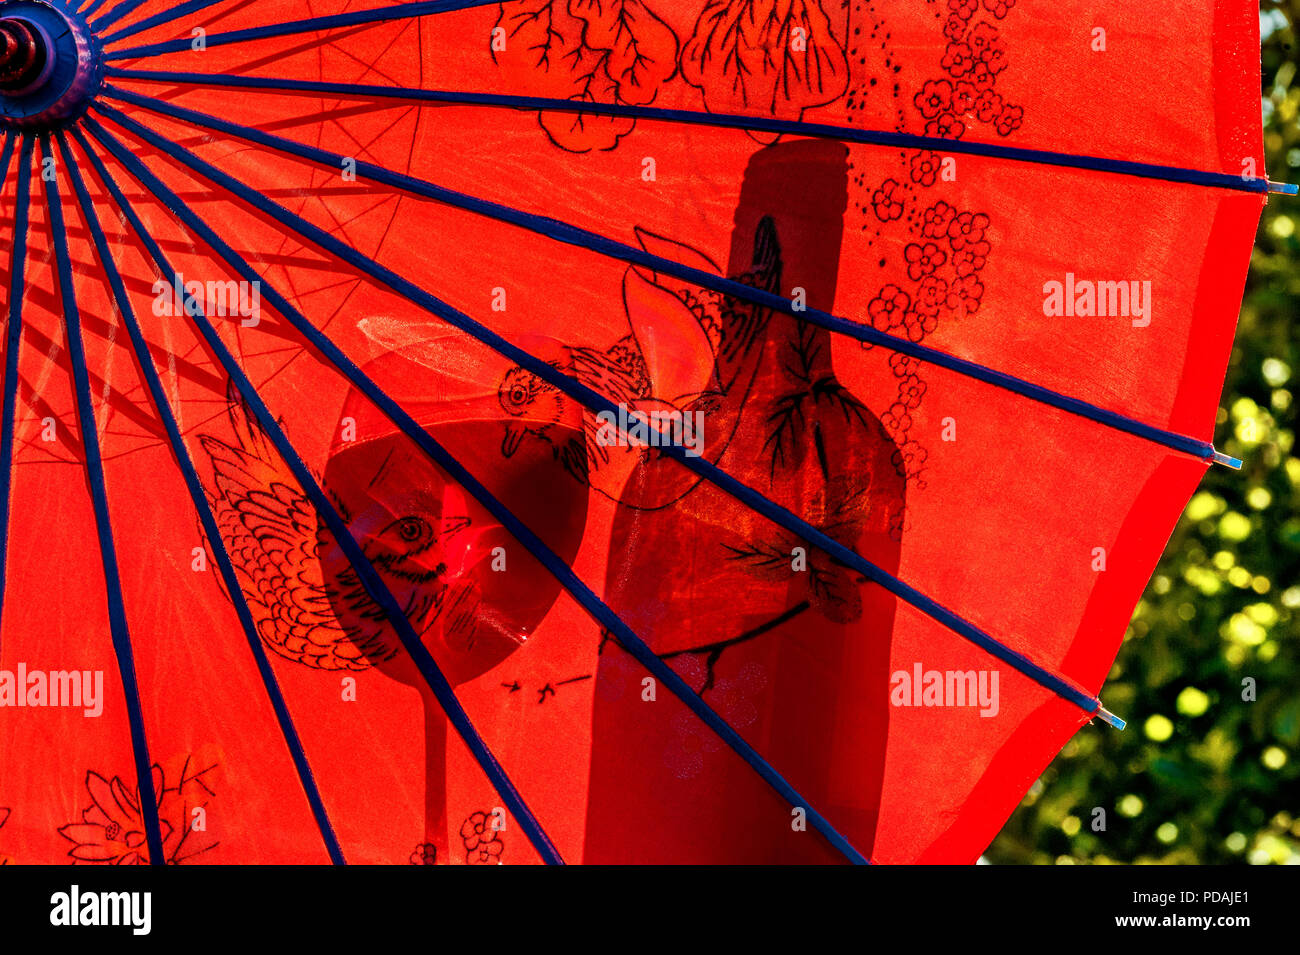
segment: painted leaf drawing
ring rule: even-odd
[[[493,48],[493,57],[507,80],[534,95],[575,101],[645,105],[654,100],[662,84],[676,72],[677,36],[640,0],[571,0],[567,5],[559,0],[517,0],[501,4],[496,26],[502,31],[503,49]],[[575,152],[613,149],[634,127],[635,119],[546,110],[538,115],[542,126],[557,146]]]
[[[702,91],[706,108],[713,112],[752,112],[756,109],[781,119],[799,119],[806,109],[834,101],[847,90],[849,75],[845,50],[832,25],[830,17],[817,0],[709,0],[682,50],[681,65],[684,80]]]
[[[661,85],[672,77],[677,67],[677,38],[673,31],[640,0],[570,0],[569,11],[584,22],[583,42],[587,47],[606,53],[603,65],[607,75],[615,83],[618,100],[633,105],[647,105],[654,100]]]

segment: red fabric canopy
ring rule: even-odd
[[[455,729],[277,445],[174,293],[178,274],[420,636],[486,745],[560,855],[569,862],[839,862],[844,854],[813,814],[874,862],[973,862],[1056,751],[1092,717],[1133,607],[1204,469],[1263,188],[1256,5],[1233,0],[1184,3],[1169,24],[1126,2],[735,0],[544,0],[405,5],[335,0],[190,3],[85,3],[103,85],[69,131],[11,124],[0,235],[26,234],[25,272],[0,255],[6,314],[21,308],[3,615],[0,671],[102,673],[102,715],[74,706],[0,705],[0,854],[15,862],[146,862],[146,818],[102,548],[64,311],[79,320],[120,586],[166,862],[329,862],[321,827],[156,406],[94,236],[101,228],[345,859],[349,862],[535,862],[545,856]],[[667,454],[624,440],[555,384],[239,194],[213,170],[248,187],[628,412],[663,414],[689,451],[915,591],[903,597]],[[553,573],[295,328],[278,292],[503,503],[801,797],[783,795],[583,606]],[[640,264],[374,178],[372,167],[567,224],[657,258]],[[535,97],[618,107],[614,115],[431,99],[416,90]],[[184,218],[203,220],[260,276],[255,289]],[[938,605],[1033,664],[1026,671],[955,630]],[[821,312],[934,351],[929,356],[827,327]],[[734,280],[757,295],[700,286],[661,260]],[[317,152],[293,156],[243,131],[288,139]],[[162,270],[120,197],[171,265]],[[734,129],[736,116],[797,125]]]

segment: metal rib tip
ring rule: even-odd
[[[1235,470],[1240,470],[1243,465],[1242,460],[1225,454],[1214,449],[1212,459],[1214,463],[1224,465]]]
[[[1099,705],[1095,715],[1111,726],[1119,730],[1124,730],[1126,727],[1126,721],[1116,716],[1103,706]]]
[[[1300,193],[1300,185],[1287,183],[1276,182],[1269,180],[1267,183],[1267,192],[1275,194],[1282,194],[1294,196]]]

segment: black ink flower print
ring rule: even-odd
[[[120,776],[109,778],[91,770],[86,775],[84,788],[91,804],[81,811],[80,821],[59,827],[59,834],[74,845],[68,854],[75,864],[143,865],[149,862],[144,820],[139,791]],[[187,757],[169,776],[158,764],[153,766],[153,779],[166,864],[181,864],[210,851],[219,844],[208,837],[206,822],[207,807],[215,794],[209,783],[219,769],[215,763],[202,768],[191,757]]]
[[[432,843],[425,842],[417,845],[409,857],[409,863],[413,865],[434,865],[437,861],[437,847]]]
[[[479,811],[470,815],[462,825],[460,833],[466,853],[466,863],[471,864],[500,864],[504,849],[504,843],[500,831],[493,826],[499,816],[494,813]]]

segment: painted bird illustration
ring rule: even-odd
[[[228,415],[234,439],[199,436],[213,467],[208,493],[221,538],[231,557],[238,584],[263,643],[282,657],[325,672],[374,670],[419,691],[424,721],[424,826],[421,855],[450,860],[446,778],[448,718],[430,683],[418,669],[378,605],[364,589],[353,566],[246,404],[228,387]],[[513,554],[507,567],[493,564],[511,537],[482,504],[447,476],[412,440],[395,430],[375,432],[333,450],[319,483],[448,682],[457,687],[487,672],[525,644],[559,595],[560,584],[527,555]],[[586,495],[546,453],[522,454],[509,467],[484,477],[496,495],[532,526],[552,525],[545,531],[565,560],[573,560],[583,533]],[[481,432],[454,419],[443,428],[434,420],[427,425],[459,460],[469,460],[482,449]],[[407,355],[391,350],[383,361],[398,361],[413,382]]]
[[[566,345],[559,356],[542,356],[550,365],[632,412],[703,410],[720,422],[734,420],[753,372],[771,310],[725,294],[700,288],[668,275],[631,265],[624,276],[623,298],[631,332],[606,348]],[[583,413],[583,433],[556,430],[573,400],[533,372],[516,365],[504,374],[497,392],[502,409],[518,420],[506,423],[501,451],[510,458],[526,439],[549,443],[555,458],[576,479],[616,498],[642,450],[612,448],[596,439],[599,424],[590,410]],[[765,217],[756,228],[751,270],[733,277],[738,282],[775,294],[780,291],[782,267],[780,244],[773,221]],[[723,271],[709,256],[687,245],[637,227],[635,233],[640,246],[649,253],[716,275]],[[725,447],[727,434],[710,432],[714,457]]]
[[[236,437],[234,445],[207,434],[199,436],[213,466],[214,482],[208,496],[222,538],[262,641],[277,654],[306,666],[328,670],[362,670],[392,659],[399,649],[399,639],[340,552],[337,543],[241,398],[231,390],[228,416]],[[378,508],[387,518],[361,523],[356,508],[331,489],[331,498],[381,577],[401,603],[418,634],[440,622],[446,642],[472,644],[479,599],[473,580],[452,573],[450,548],[474,529],[466,513],[445,514],[445,500],[421,507],[421,495],[401,494],[402,505]],[[383,473],[394,466],[392,452],[376,469],[368,485],[383,487]],[[402,483],[415,483],[408,468]]]

